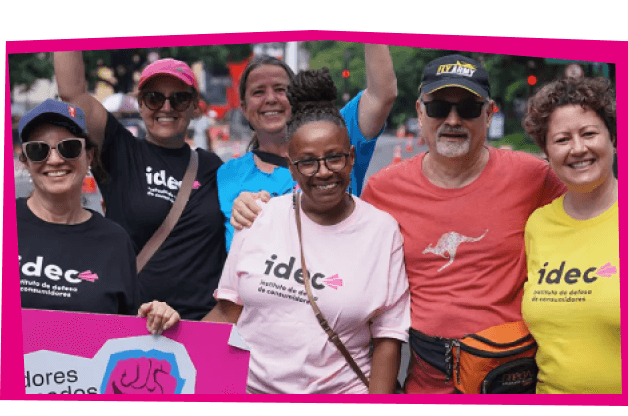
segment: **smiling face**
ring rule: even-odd
[[[485,142],[493,108],[492,101],[483,107],[480,116],[476,118],[464,119],[460,117],[456,108],[452,108],[447,116],[440,118],[427,116],[425,105],[419,99],[416,104],[418,119],[427,145],[431,154],[451,158],[480,156]],[[436,100],[458,103],[473,100],[481,102],[482,98],[462,88],[452,87],[438,90],[430,94],[424,94],[422,98],[425,102]]]
[[[303,194],[303,209],[307,211],[321,214],[341,208],[345,200],[346,190],[350,184],[350,175],[355,159],[354,148],[350,144],[349,138],[346,130],[329,121],[319,121],[308,123],[298,128],[289,140],[289,157],[294,162],[315,158],[322,158],[327,156],[348,153],[345,167],[337,172],[333,172],[328,169],[323,161],[319,162],[318,172],[312,176],[307,176],[300,173],[294,164],[290,164],[290,170],[294,179],[298,182]]]
[[[83,180],[87,173],[93,157],[93,150],[86,151],[84,147],[79,157],[73,160],[66,160],[61,157],[55,147],[61,140],[77,137],[65,128],[55,125],[43,125],[36,128],[28,137],[28,141],[43,141],[50,145],[51,149],[48,158],[42,162],[33,162],[27,159],[24,163],[33,181],[34,192],[40,197],[57,197],[63,195],[80,198]]]
[[[612,172],[614,149],[611,140],[609,131],[602,119],[591,109],[584,109],[579,105],[567,105],[555,109],[549,118],[546,142],[546,151],[550,165],[561,181],[567,186],[570,191],[583,192],[590,192],[613,176]]]
[[[290,79],[287,73],[281,66],[265,64],[258,67],[251,71],[246,81],[245,95],[241,105],[245,117],[258,134],[272,134],[283,133],[291,114],[291,107],[286,94]]]
[[[146,126],[147,132],[146,140],[159,146],[172,148],[173,147],[181,147],[184,142],[186,132],[191,119],[198,105],[198,99],[194,100],[190,106],[184,111],[178,111],[173,108],[170,100],[166,100],[161,108],[157,110],[152,110],[148,108],[141,98],[143,93],[152,91],[157,92],[169,97],[176,92],[194,92],[194,89],[178,79],[167,75],[163,76],[160,75],[150,79],[143,87],[140,93],[140,98],[139,102],[140,114]]]

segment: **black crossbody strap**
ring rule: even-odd
[[[164,221],[147,242],[137,256],[137,273],[139,274],[150,259],[158,250],[172,230],[178,221],[189,199],[198,170],[198,156],[196,151],[191,150],[190,159],[179,190],[176,199]]]
[[[357,364],[353,359],[335,331],[330,327],[328,322],[322,314],[315,301],[312,292],[310,283],[309,272],[306,267],[303,248],[300,213],[300,193],[294,193],[294,202],[296,221],[300,247],[301,255],[301,261],[304,283],[309,301],[313,309],[318,322],[326,333],[329,339],[337,348],[344,357],[352,369],[368,389],[370,383]]]

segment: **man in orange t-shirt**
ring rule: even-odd
[[[391,214],[399,223],[404,240],[405,263],[410,285],[412,322],[411,337],[412,357],[405,385],[406,393],[454,393],[453,382],[447,374],[445,339],[459,338],[502,323],[521,320],[521,297],[526,275],[524,228],[529,215],[536,209],[564,193],[565,188],[544,161],[526,153],[495,149],[485,145],[487,133],[495,103],[490,99],[488,73],[478,61],[459,55],[450,55],[432,61],[425,67],[416,106],[419,122],[429,151],[402,162],[390,166],[370,177],[361,197],[373,205]]]

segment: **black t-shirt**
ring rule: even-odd
[[[48,223],[35,216],[28,207],[25,198],[17,198],[16,206],[22,308],[28,308],[82,312],[133,315],[137,313],[140,297],[133,246],[126,232],[118,225],[104,218],[100,214],[93,211],[90,219],[83,223],[72,225]]]
[[[139,275],[142,302],[155,300],[164,301],[178,311],[183,319],[199,320],[209,312],[216,302],[212,295],[217,286],[226,257],[224,219],[219,206],[216,178],[217,169],[222,163],[221,159],[213,153],[197,149],[199,160],[197,177],[189,200],[177,224],[164,242]],[[168,213],[175,199],[189,161],[191,149],[186,143],[181,149],[167,149],[136,138],[109,113],[102,153],[102,163],[111,176],[108,183],[99,185],[105,204],[105,216],[120,224],[130,234],[137,254],[161,224]]]

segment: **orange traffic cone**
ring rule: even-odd
[[[406,144],[405,151],[409,153],[413,151],[413,147],[412,138],[408,138],[406,142]]]
[[[402,161],[401,151],[401,147],[400,145],[396,145],[394,149],[392,163],[398,163]]]

